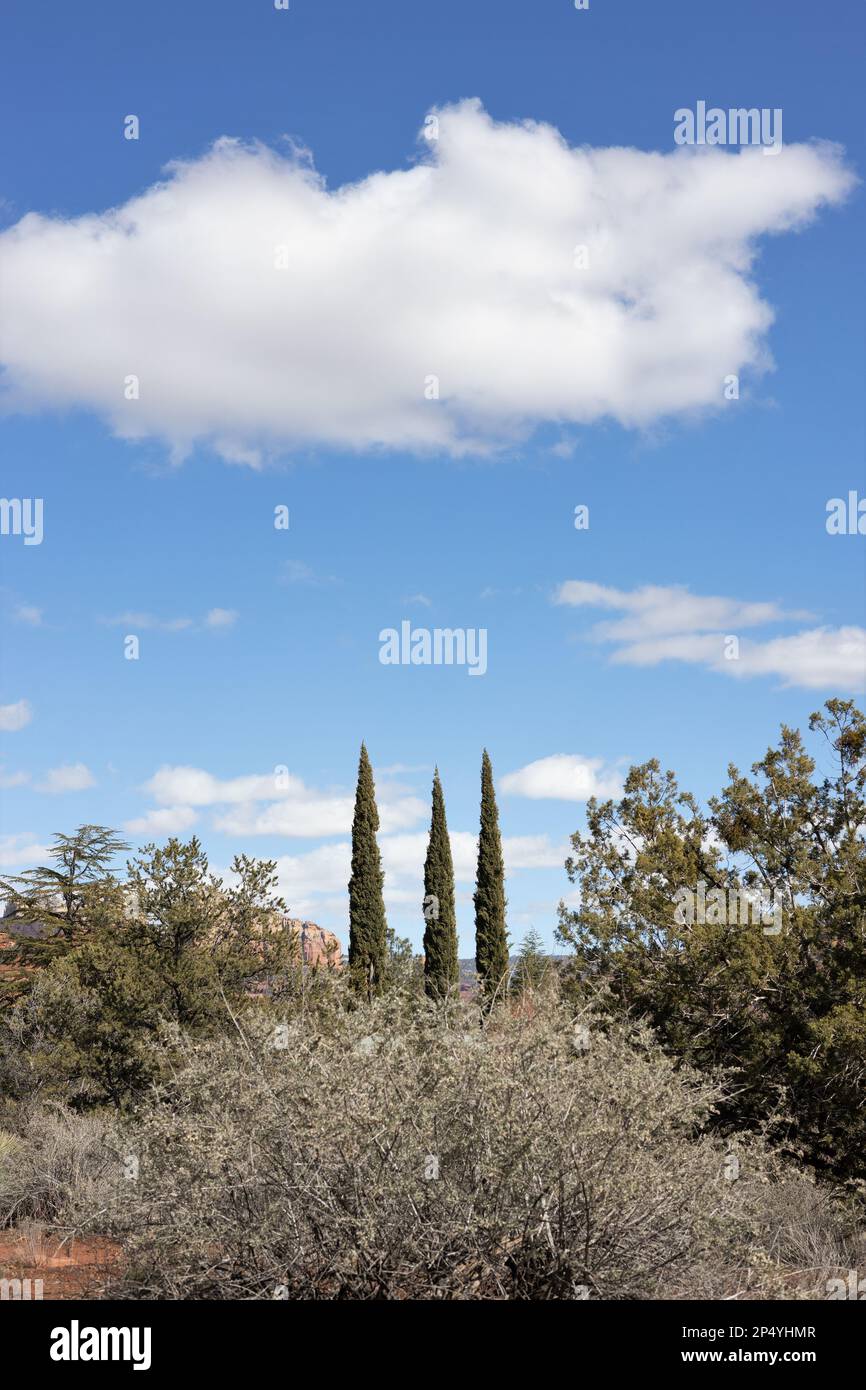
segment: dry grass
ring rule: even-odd
[[[84,1227],[110,1219],[117,1185],[119,1150],[113,1126],[100,1116],[76,1114],[60,1104],[24,1112],[20,1120],[21,1134],[0,1137],[0,1226],[26,1227],[36,1224],[77,1226]]]

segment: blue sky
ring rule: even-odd
[[[513,938],[533,925],[551,942],[567,837],[582,824],[586,789],[613,787],[629,763],[657,756],[701,797],[718,789],[729,761],[750,765],[784,722],[801,725],[826,697],[855,692],[863,662],[864,537],[827,534],[827,500],[866,490],[863,465],[863,193],[862,104],[863,16],[854,3],[730,3],[696,23],[694,5],[508,3],[422,7],[295,0],[284,14],[265,3],[156,3],[145,8],[5,6],[0,83],[0,258],[0,410],[4,497],[44,499],[44,541],[1,536],[2,868],[27,865],[52,833],[88,820],[124,827],[135,842],[196,830],[220,870],[236,850],[279,859],[288,904],[347,938],[344,858],[359,742],[366,738],[382,795],[389,916],[399,931],[421,942],[420,877],[432,765],[439,763],[458,865],[461,953],[472,953],[471,866],[481,747],[489,748],[499,784]],[[612,147],[673,156],[674,110],[696,104],[782,109],[785,149],[730,173],[741,153],[717,150],[699,189],[679,195],[647,154],[612,161]],[[573,168],[575,223],[587,188],[590,256],[615,244],[617,272],[596,301],[564,302],[588,327],[591,350],[564,364],[559,339],[562,283],[539,257]],[[292,252],[308,234],[290,314],[244,277],[237,250],[258,226],[266,243],[291,150],[283,136],[306,148],[325,186],[296,180],[281,207]],[[488,668],[381,665],[379,632],[401,624],[488,630]],[[405,403],[397,365],[428,329],[448,364],[440,402]],[[175,202],[157,216],[147,200],[116,243],[75,220],[129,204],[167,176]],[[603,336],[635,284],[646,297],[646,360]],[[112,343],[118,381],[145,362],[140,413],[106,402],[104,344]],[[408,186],[393,175],[439,159],[444,173],[407,213]],[[739,400],[722,399],[719,341],[741,346]],[[579,169],[520,121],[555,126],[567,146],[603,152]],[[341,254],[330,243],[331,193],[380,171],[381,181],[341,200]],[[672,267],[694,266],[694,294],[665,321]],[[201,270],[192,337],[179,339],[172,314]],[[430,109],[442,111],[441,155],[416,139]],[[241,158],[206,153],[223,136],[263,144]],[[731,633],[744,647],[735,675],[715,649]],[[123,139],[126,114],[140,116],[139,140]],[[289,768],[289,790],[271,791],[275,767]],[[139,636],[139,660],[124,659],[126,635]],[[277,505],[290,508],[289,530],[273,528]],[[574,529],[576,505],[589,506],[589,529]],[[702,399],[707,377],[720,380],[718,399]],[[396,443],[385,437],[406,406]],[[647,382],[640,420],[629,414]]]

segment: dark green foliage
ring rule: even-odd
[[[506,902],[504,868],[491,761],[485,749],[482,756],[480,833],[475,895],[476,966],[483,995],[489,999],[502,994],[509,967],[509,951],[505,917]]]
[[[129,848],[110,828],[94,825],[82,825],[72,834],[54,834],[50,863],[0,882],[11,915],[3,919],[3,928],[13,944],[0,952],[0,963],[5,967],[2,997],[10,1002],[26,991],[32,980],[32,971],[59,959],[99,926],[117,919],[123,911],[123,889],[108,869],[114,859]]]
[[[379,825],[372,769],[366,748],[362,742],[359,764],[352,837],[351,877],[349,884],[349,906],[350,928],[348,959],[351,979],[358,992],[370,998],[382,989],[387,965],[387,928],[383,896],[384,879],[376,836]]]
[[[450,840],[447,827],[444,798],[437,768],[433,781],[431,827],[427,854],[424,869],[424,955],[425,991],[430,998],[443,998],[453,992],[458,983],[458,950],[453,863]]]
[[[559,935],[577,954],[573,977],[578,992],[591,992],[613,1010],[647,1018],[670,1053],[706,1070],[729,1069],[735,1085],[717,1111],[717,1124],[763,1130],[797,1157],[847,1180],[863,1179],[866,1142],[866,914],[866,721],[850,702],[832,699],[809,723],[823,738],[822,761],[831,771],[821,778],[799,732],[783,726],[779,746],[753,765],[751,778],[730,767],[728,784],[711,803],[708,816],[655,760],[630,770],[619,802],[587,803],[587,834],[573,836],[574,854],[567,864],[570,879],[580,885],[581,905],[574,912],[561,907]],[[762,921],[743,911],[743,890],[771,898],[778,915]],[[683,921],[682,890],[694,896],[699,885],[712,907]]]
[[[163,849],[148,845],[129,866],[127,919],[117,938],[135,954],[152,982],[150,990],[161,1016],[193,1031],[207,1031],[216,1021],[227,1018],[226,1000],[241,999],[255,981],[268,980],[271,986],[291,968],[291,943],[274,926],[275,917],[286,906],[275,895],[275,864],[237,856],[231,866],[239,881],[231,890],[209,871],[207,858],[196,837],[185,844],[172,837]]]
[[[0,1028],[0,1070],[6,1091],[66,1098],[78,1106],[108,1102],[120,1106],[135,1098],[157,1077],[172,1054],[161,1039],[167,1026],[176,1037],[210,1036],[233,1025],[237,1012],[283,998],[297,974],[297,943],[278,923],[284,904],[274,894],[275,864],[237,856],[231,867],[238,880],[230,889],[209,872],[207,859],[196,838],[185,844],[173,838],[162,850],[150,844],[128,865],[128,881],[113,914],[91,915],[63,954],[28,965],[28,991],[8,1010]],[[250,992],[265,983],[268,994],[253,1006]]]

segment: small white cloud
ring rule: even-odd
[[[189,806],[173,806],[151,809],[144,815],[126,822],[123,827],[128,833],[147,835],[176,835],[192,827],[196,820],[196,812]]]
[[[560,753],[538,759],[502,777],[500,783],[502,793],[536,799],[555,799],[583,802],[592,797],[607,798],[617,796],[621,791],[621,781],[615,773],[605,767],[602,758],[589,758],[581,755]]]
[[[0,730],[7,732],[17,731],[29,724],[32,718],[32,707],[25,698],[13,704],[0,705]]]
[[[14,617],[16,621],[32,626],[41,626],[43,621],[43,610],[37,606],[22,604],[17,606],[14,612]]]
[[[426,607],[432,607],[432,600],[426,595],[422,593],[418,593],[404,597],[400,602],[404,605],[414,605]]]
[[[84,763],[76,763],[60,766],[49,771],[41,783],[36,784],[36,790],[48,794],[59,794],[74,791],[84,790],[95,785],[95,780],[92,774]]]
[[[223,629],[233,626],[237,620],[238,615],[235,610],[220,608],[213,608],[207,614],[205,620],[205,625],[210,628]]]

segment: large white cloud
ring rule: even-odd
[[[439,133],[418,163],[330,191],[304,156],[222,139],[201,159],[169,166],[166,179],[118,208],[69,220],[30,213],[0,237],[0,356],[9,406],[84,405],[100,413],[122,437],[161,437],[180,455],[197,441],[209,441],[227,458],[254,465],[264,453],[307,442],[356,447],[467,448],[514,438],[544,420],[579,424],[610,417],[636,427],[667,415],[721,404],[724,376],[769,365],[765,337],[772,318],[751,277],[757,237],[799,226],[823,204],[842,201],[853,182],[834,146],[788,145],[770,160],[758,149],[681,148],[662,154],[622,148],[570,148],[554,128],[536,123],[495,123],[475,100],[438,111]],[[125,400],[125,377],[139,378],[139,399]],[[440,399],[425,399],[425,379],[438,376]],[[586,246],[589,264],[582,268],[575,247]]]

